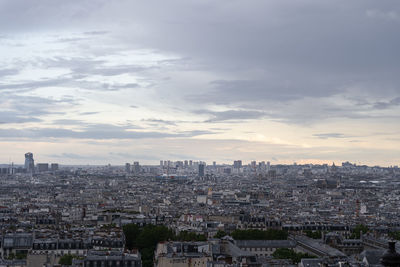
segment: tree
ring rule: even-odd
[[[134,224],[128,224],[123,226],[123,231],[125,236],[126,246],[128,249],[132,249],[138,247],[136,242],[141,230],[140,229],[138,225]]]
[[[205,235],[203,234],[197,234],[193,232],[183,231],[181,231],[175,239],[175,240],[182,241],[206,241],[207,239]]]
[[[300,262],[302,258],[314,258],[316,257],[307,253],[295,252],[294,250],[286,248],[279,248],[275,250],[272,255],[275,259],[288,259],[292,260],[292,262],[296,264]]]
[[[389,234],[389,238],[390,237],[396,240],[400,240],[400,231],[395,231],[397,232],[389,232],[388,236]]]
[[[63,255],[59,260],[59,264],[62,265],[72,265],[72,263],[73,255],[67,254],[65,255]]]
[[[359,239],[361,238],[360,233],[361,231],[364,234],[368,232],[369,231],[368,227],[362,224],[358,224],[358,226],[357,224],[353,230],[352,231],[352,235],[351,233],[350,239]]]
[[[221,238],[227,235],[227,233],[225,231],[219,230],[218,231],[214,237],[217,238]]]
[[[317,231],[305,230],[305,232],[306,236],[314,239],[320,239],[322,238],[322,234],[321,231]]]
[[[155,250],[158,243],[162,241],[173,240],[176,238],[173,231],[165,226],[147,225],[143,227],[140,227],[134,224],[128,224],[123,227],[123,229],[126,241],[126,246],[130,249],[134,248],[138,248],[141,254],[142,258],[142,267],[153,267],[154,250]]]

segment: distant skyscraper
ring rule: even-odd
[[[59,167],[58,163],[51,163],[51,171],[58,171]]]
[[[37,164],[38,172],[45,172],[49,170],[49,164],[47,163],[39,163]]]
[[[188,164],[188,160],[185,160],[184,163],[184,167],[187,168],[189,163]]]
[[[136,174],[140,173],[141,170],[139,162],[134,162],[133,165],[133,172]]]
[[[130,173],[131,171],[131,164],[130,163],[126,163],[125,165],[125,169],[126,173]]]
[[[163,168],[163,160],[160,160],[160,167]]]
[[[242,168],[242,161],[241,160],[238,160],[234,161],[234,168],[236,169],[238,169]]]
[[[198,165],[199,171],[199,176],[202,177],[205,175],[205,164],[202,163]]]
[[[191,160],[189,160],[189,166],[192,166],[193,165],[193,161]]]
[[[33,153],[29,152],[25,154],[25,168],[28,173],[33,173],[34,171],[34,166],[35,166],[34,164]]]
[[[251,167],[253,171],[255,171],[257,166],[257,165],[256,161],[252,161],[251,163]]]

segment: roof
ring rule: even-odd
[[[302,266],[307,267],[318,267],[322,266],[319,264],[323,261],[320,259],[301,259],[301,262]]]
[[[380,264],[380,260],[385,251],[386,250],[364,250],[360,255],[363,260],[365,259],[366,260],[368,264]]]
[[[262,247],[269,248],[292,248],[296,246],[296,241],[290,240],[236,240],[235,242],[238,247],[243,247],[258,248]]]
[[[296,241],[299,243],[303,244],[307,247],[309,247],[326,255],[332,257],[346,257],[346,255],[337,249],[334,248],[321,242],[319,242],[319,240],[312,239],[304,236],[296,236]]]
[[[225,252],[233,257],[250,257],[255,255],[251,253],[243,250],[241,249],[237,246],[229,242],[225,243],[227,244],[223,244],[225,248],[226,251]]]

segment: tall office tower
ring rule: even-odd
[[[58,171],[59,167],[58,163],[51,163],[51,171]]]
[[[160,160],[160,167],[163,168],[163,160]]]
[[[12,175],[16,173],[15,172],[14,164],[12,161],[12,163],[9,167],[9,172],[8,173]]]
[[[234,168],[236,169],[238,169],[242,168],[242,161],[241,160],[238,160],[234,161]]]
[[[34,165],[35,167],[34,163],[33,154],[30,152],[29,152],[25,154],[25,168],[28,173],[34,173]]]
[[[189,166],[192,166],[193,165],[193,161],[191,160],[189,160]]]
[[[185,160],[184,163],[184,167],[187,168],[188,166],[188,160]]]
[[[49,166],[48,163],[38,163],[37,166],[38,172],[47,172],[49,170]]]
[[[133,165],[133,172],[136,174],[140,173],[140,167],[139,162],[134,162]]]
[[[258,166],[260,171],[263,172],[267,171],[266,170],[266,166],[265,161],[261,161],[263,162],[259,162],[259,166]]]
[[[251,164],[252,171],[253,170],[255,170],[257,165],[256,161],[252,161]]]
[[[125,169],[126,173],[130,173],[131,171],[131,164],[130,163],[126,163],[125,165]]]
[[[216,161],[213,161],[213,167],[216,168]]]
[[[267,163],[266,167],[267,173],[270,169],[270,163],[268,160]]]
[[[198,165],[199,171],[198,173],[200,177],[203,177],[205,174],[205,164],[202,163]]]

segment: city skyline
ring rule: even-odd
[[[314,0],[288,1],[168,1],[164,2],[106,1],[17,1],[0,2],[0,142],[2,163],[23,163],[23,154],[29,151],[35,154],[35,162],[58,162],[62,164],[120,164],[136,161],[154,165],[161,159],[188,159],[231,163],[238,158],[244,161],[269,161],[273,164],[352,162],[359,164],[387,166],[400,164],[400,89],[399,85],[400,7],[399,1],[343,0],[328,2]]]
[[[92,164],[88,163],[72,164],[66,164],[61,161],[55,162],[55,160],[51,159],[46,162],[45,160],[40,160],[35,163],[34,164],[36,156],[31,152],[27,152],[25,155],[25,161],[21,163],[17,161],[15,162],[10,160],[8,163],[4,162],[0,162],[0,165],[12,167],[22,166],[26,170],[29,172],[43,164],[50,165],[57,165],[61,164],[65,166],[102,166],[106,165],[121,166],[125,166],[125,168],[130,168],[145,162],[144,166],[168,166],[173,167],[177,164],[181,164],[181,167],[194,167],[199,165],[214,166],[230,166],[235,169],[240,169],[243,167],[252,167],[256,168],[261,166],[269,168],[270,166],[289,165],[300,165],[308,165],[312,166],[325,165],[333,167],[336,166],[346,165],[350,164],[356,166],[381,167],[398,168],[398,165],[394,165],[382,166],[377,164],[373,165],[364,164],[360,162],[351,162],[347,161],[337,162],[324,162],[320,163],[304,162],[276,163],[272,163],[268,160],[250,160],[248,161],[240,159],[236,159],[231,162],[218,162],[212,159],[201,160],[185,159],[162,159],[157,162],[151,162],[151,163],[137,159],[128,159],[124,162],[113,164],[109,163],[103,164]]]

